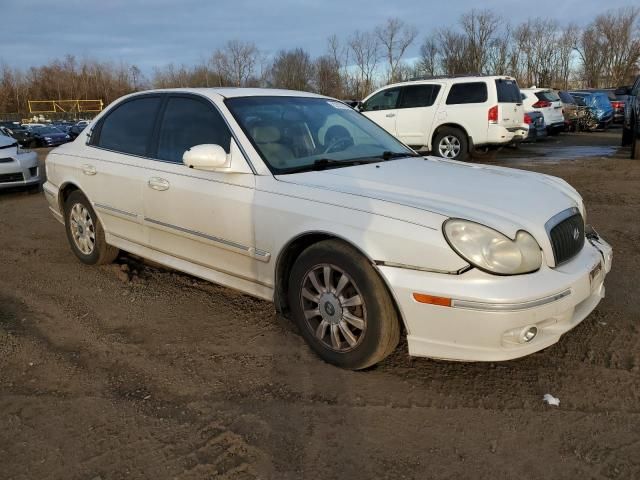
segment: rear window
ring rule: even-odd
[[[567,92],[563,91],[561,91],[557,93],[562,102],[568,104],[576,104],[574,97]]]
[[[555,102],[560,101],[560,98],[554,92],[550,91],[539,91],[541,92],[536,92],[535,94],[539,100],[545,100],[551,102]]]
[[[457,104],[483,103],[487,101],[487,87],[485,82],[474,82],[470,83],[460,83],[452,85],[452,86],[447,97],[446,104],[450,105]]]
[[[504,79],[496,79],[495,81],[496,85],[498,102],[501,103],[520,103],[522,102],[520,90],[517,84],[514,80]]]

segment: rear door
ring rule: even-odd
[[[139,95],[128,99],[116,106],[101,119],[94,130],[90,142],[90,153],[87,157],[75,159],[82,173],[81,187],[84,191],[98,213],[107,233],[137,243],[144,243],[142,190],[146,180],[145,169],[154,127],[162,100],[162,95]]]
[[[420,147],[428,144],[428,140],[431,136],[435,116],[438,106],[438,99],[441,88],[441,84],[422,84],[403,86],[400,90],[400,96],[396,113],[396,136],[403,142],[408,145]]]
[[[545,120],[548,126],[553,124],[564,123],[564,116],[562,110],[562,103],[558,95],[549,90],[544,90],[535,93],[536,97],[541,101],[545,101],[550,103],[550,106],[544,109]]]
[[[515,80],[511,79],[495,79],[497,98],[499,106],[498,111],[498,124],[507,129],[521,128],[524,117],[524,110],[520,90]]]
[[[390,133],[397,137],[396,118],[400,91],[400,87],[393,87],[381,91],[368,98],[363,104],[360,109],[361,112]]]

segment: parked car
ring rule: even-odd
[[[582,97],[577,96],[573,98],[575,99],[578,111],[578,120],[576,126],[576,130],[581,131],[591,132],[597,129],[599,124],[595,111],[595,109],[587,105]]]
[[[576,102],[575,98],[566,91],[561,91],[556,92],[562,104],[562,110],[565,122],[565,129],[571,131],[576,130],[580,111]]]
[[[474,76],[472,77],[436,78],[388,85],[374,92],[363,101],[359,108],[362,113],[406,144],[420,150],[430,150],[434,155],[464,161],[473,150],[497,148],[521,140],[523,111],[517,83],[513,78],[501,76]]]
[[[53,122],[51,126],[52,126],[60,130],[66,134],[68,134],[70,129],[74,124],[73,123],[65,122]]]
[[[87,127],[88,123],[89,122],[78,122],[72,126],[70,128],[68,132],[67,132],[72,140],[78,137],[83,130]]]
[[[541,112],[544,116],[547,131],[549,135],[556,135],[565,130],[565,121],[562,109],[562,103],[559,96],[550,89],[533,87],[526,89],[521,89],[522,98],[525,112],[537,111]]]
[[[282,90],[225,88],[164,90],[135,93],[119,99],[98,115],[88,142],[69,142],[47,155],[48,177],[44,190],[52,213],[64,224],[72,252],[86,265],[113,262],[121,249],[196,276],[276,303],[277,310],[296,321],[305,340],[322,359],[341,367],[359,369],[377,363],[396,348],[401,331],[406,331],[410,355],[460,360],[493,361],[517,358],[550,346],[590,314],[604,294],[603,280],[611,267],[612,249],[585,221],[585,207],[579,193],[561,179],[531,172],[420,156],[383,129],[342,102],[315,94]]]
[[[23,187],[36,192],[40,187],[42,181],[36,153],[31,151],[25,151],[21,150],[16,140],[12,137],[0,131],[0,190],[11,188],[19,188]],[[0,127],[4,130],[7,127]]]
[[[613,111],[613,116],[612,123],[623,123],[625,114],[624,115],[625,103],[626,95],[619,95],[616,93],[616,89],[610,88],[605,89],[587,89],[575,90],[576,92],[597,93],[601,93],[607,96],[611,104]]]
[[[18,142],[20,146],[25,147],[31,147],[33,143],[33,136],[31,132],[27,129],[21,126],[19,122],[3,122],[0,124],[2,129],[5,134],[10,136]]]
[[[623,87],[619,93],[626,94],[625,107],[625,116],[623,124],[622,143],[623,146],[632,145],[631,158],[640,158],[640,140],[637,139],[640,137],[640,74],[635,80],[631,87]]]
[[[547,132],[546,125],[544,121],[544,115],[540,112],[536,111],[532,111],[524,114],[524,122],[527,127],[527,131],[528,133],[525,140],[529,142],[534,141],[538,139],[543,138],[547,136]]]
[[[575,98],[581,98],[594,114],[598,122],[598,128],[607,128],[613,121],[614,110],[608,97],[605,93],[597,92],[570,91],[569,93]]]
[[[33,135],[32,147],[51,147],[58,146],[70,141],[71,137],[67,134],[56,128],[51,126],[33,126],[28,129]]]

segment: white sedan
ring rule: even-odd
[[[563,180],[535,173],[420,156],[371,121],[339,101],[308,93],[276,90],[231,88],[158,90],[132,94],[113,103],[75,141],[53,150],[47,158],[47,181],[44,188],[52,213],[64,224],[72,251],[85,264],[111,263],[121,250],[276,303],[276,309],[296,322],[303,337],[322,359],[342,367],[358,370],[377,363],[395,349],[401,335],[406,333],[410,355],[472,361],[492,361],[516,358],[546,348],[589,315],[604,295],[603,280],[611,267],[612,249],[585,221],[586,215],[581,196]]]

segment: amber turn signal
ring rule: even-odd
[[[414,292],[413,297],[417,302],[422,303],[443,306],[447,307],[451,307],[451,299],[449,298],[435,296],[419,293]]]

